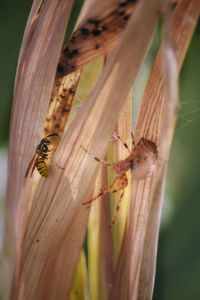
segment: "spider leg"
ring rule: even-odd
[[[108,163],[108,162],[101,159],[97,157],[92,155],[91,153],[86,150],[88,149],[86,149],[82,146],[81,146],[85,151],[86,152],[91,156],[98,162],[104,165],[104,166],[111,167],[112,167],[112,164]]]
[[[131,131],[132,143],[132,151],[134,149],[135,145],[135,141],[133,133]]]
[[[126,145],[128,144],[124,142],[120,136],[116,135],[117,138],[122,142],[124,146],[128,151],[130,154],[131,152],[128,145]]]
[[[121,186],[120,190],[121,189],[122,190],[118,203],[116,208],[116,212],[112,221],[110,225],[109,226],[110,229],[114,224],[115,222],[120,208],[124,194],[125,189],[128,184],[128,179],[126,175],[126,173],[123,173],[121,176],[120,180]]]
[[[122,187],[119,187],[118,189],[111,191],[110,190],[115,184],[116,186],[116,184],[118,180],[118,178],[116,178],[112,184],[106,189],[101,189],[101,190],[98,194],[98,195],[88,201],[82,203],[82,205],[90,204],[92,202],[98,199],[99,198],[105,196],[103,195],[111,194],[115,193],[122,189]]]
[[[124,194],[125,187],[124,187],[121,193],[120,198],[118,202],[118,204],[116,208],[116,212],[112,221],[110,225],[109,226],[110,229],[114,224],[117,218],[118,213],[121,205]]]
[[[113,182],[110,186],[108,186],[106,190],[109,190],[115,186],[119,180],[118,176],[117,178],[116,176]]]

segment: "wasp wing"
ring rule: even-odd
[[[33,176],[32,175],[36,165],[36,163],[40,155],[39,153],[35,153],[34,157],[32,158],[31,162],[30,162],[25,175],[25,178],[29,178]]]

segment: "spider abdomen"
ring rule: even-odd
[[[137,145],[136,145],[135,149],[133,153],[133,157],[131,169],[132,169],[132,176],[136,179],[144,179],[147,177],[151,176],[155,170],[157,165],[157,149],[155,143],[144,138],[141,138]]]

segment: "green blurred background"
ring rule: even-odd
[[[200,22],[196,29],[183,66],[180,77],[180,92],[181,104],[177,126],[170,158],[163,214],[159,242],[157,273],[154,294],[154,299],[163,300],[193,300],[200,299],[200,211],[200,157],[199,153],[200,145],[199,133],[200,119],[200,97],[199,93],[200,79]],[[1,84],[0,95],[0,211],[0,248],[2,244],[3,216],[6,183],[7,155],[9,124],[15,74],[18,56],[25,26],[32,3],[30,0],[19,0],[10,2],[6,1],[1,1],[0,22],[1,22],[0,31],[1,40],[0,57],[0,80]],[[70,22],[70,31],[74,23],[82,1],[76,0],[72,18]]]

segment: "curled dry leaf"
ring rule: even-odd
[[[20,53],[15,84],[10,131],[10,141],[8,165],[8,172],[9,182],[7,190],[7,199],[11,210],[15,212],[16,207],[24,184],[24,177],[28,164],[33,156],[35,149],[42,137],[42,130],[45,117],[48,106],[55,73],[55,69],[57,62],[61,45],[71,6],[71,1],[63,1],[56,2],[45,2],[38,15],[39,2],[35,0],[30,14],[23,40],[23,44]],[[48,35],[44,33],[43,27],[48,28]]]
[[[63,168],[50,167],[51,176],[46,180],[41,180],[36,193],[25,238],[20,267],[19,290],[24,293],[25,298],[34,299],[41,299],[45,295],[50,299],[65,299],[69,293],[81,247],[85,233],[88,214],[88,210],[80,205],[85,199],[90,199],[92,190],[88,190],[89,183],[98,165],[83,151],[82,146],[101,158],[105,152],[107,145],[114,130],[119,113],[128,94],[141,62],[146,52],[159,16],[157,12],[161,5],[160,1],[147,2],[141,0],[118,45],[110,56],[98,83],[70,126],[52,160]],[[90,195],[86,195],[87,190]]]
[[[153,194],[151,208],[149,213],[144,246],[138,293],[138,299],[142,300],[152,297],[155,277],[156,261],[158,237],[164,192],[167,159],[168,157],[176,120],[178,107],[178,81],[176,68],[180,70],[190,41],[197,22],[200,11],[200,1],[188,1],[184,0],[179,2],[174,12],[172,20],[169,19],[169,14],[167,14],[165,24],[165,42],[163,50],[165,54],[166,86],[167,91],[166,92],[168,101],[166,102],[165,115],[163,119],[163,132],[160,147],[160,155],[164,158],[160,166],[159,175],[153,188]],[[169,33],[173,33],[171,39],[170,38]],[[172,39],[173,41],[173,45],[171,45]],[[183,37],[183,32],[184,34],[184,40]]]
[[[55,79],[52,93],[44,126],[44,134],[45,136],[53,132],[58,134],[61,139],[69,114],[75,95],[81,74],[81,70],[77,70],[77,71],[70,74],[69,75],[59,79]]]
[[[129,216],[122,249],[119,260],[115,280],[110,299],[147,299],[151,299],[153,290],[153,285],[154,281],[158,234],[161,211],[161,205],[163,189],[163,180],[159,181],[156,197],[151,201],[151,194],[153,186],[153,178],[149,178],[144,181],[132,181],[131,186],[132,193],[129,210]],[[164,139],[166,134],[163,134],[163,125],[165,121],[169,122],[167,127],[170,131],[174,129],[174,119],[176,110],[166,110],[167,114],[163,113],[166,106],[165,84],[160,51],[159,51],[144,93],[136,128],[136,138],[138,133],[154,141],[159,145],[163,135]],[[179,69],[180,69],[199,14],[200,6],[199,1],[193,1],[183,0],[178,3],[173,14],[173,29],[172,36]],[[168,135],[166,135],[166,142],[169,143],[167,147],[168,151],[163,153],[165,157],[161,157],[165,161],[168,154],[171,137],[168,141]],[[177,103],[175,98],[173,105]],[[169,120],[168,113],[171,115]]]
[[[33,4],[27,24],[20,53],[15,82],[15,86],[10,128],[8,168],[8,177],[6,207],[7,212],[6,221],[7,226],[13,229],[14,234],[5,228],[5,248],[10,250],[6,254],[6,256],[12,255],[17,252],[19,255],[26,224],[30,202],[30,193],[32,186],[30,182],[24,183],[24,178],[28,165],[32,158],[35,150],[42,136],[43,125],[51,93],[56,67],[64,33],[71,7],[73,1],[45,1],[41,7],[41,1],[36,0]],[[6,279],[10,289],[14,266],[10,263],[6,270],[10,277]],[[48,34],[44,33],[44,29],[48,29]],[[10,262],[14,260],[10,257]]]
[[[75,31],[69,41],[65,46],[60,57],[57,69],[56,77],[59,78],[64,76],[76,70],[81,68],[99,56],[105,54],[111,50],[116,43],[122,31],[125,27],[130,16],[138,1],[136,0],[131,1],[124,0],[120,1],[115,1],[108,6],[104,11],[104,17],[98,10],[95,15],[93,11],[93,16],[88,18],[82,22],[81,26]]]

